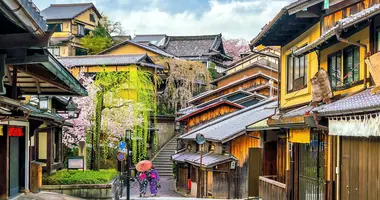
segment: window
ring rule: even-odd
[[[290,55],[287,58],[287,77],[288,75],[287,84],[287,88],[288,92],[300,89],[305,85],[307,84],[307,75],[308,59],[307,55],[305,56],[297,57]]]
[[[87,50],[82,48],[76,47],[75,50],[75,54],[76,56],[87,55]]]
[[[345,48],[343,51],[344,64],[343,68],[344,76],[344,82],[346,85],[359,80],[359,71],[360,65],[359,67],[360,60],[359,62],[360,56],[360,48],[356,46],[352,46]]]
[[[95,18],[93,14],[90,14],[90,21],[95,23],[96,22]]]
[[[85,34],[85,29],[84,25],[80,24],[78,24],[78,35],[80,36],[84,36]]]
[[[342,81],[341,80],[341,71],[342,67],[341,62],[342,56],[341,52],[339,52],[328,56],[328,72],[331,82],[331,87],[334,88],[341,85]]]
[[[48,31],[50,31],[54,29],[55,27],[55,32],[62,32],[62,23],[55,23],[53,24],[48,24]]]
[[[375,38],[376,42],[375,40],[376,46],[376,50],[374,51],[379,52],[380,52],[380,28],[377,28],[375,32]]]
[[[60,47],[49,47],[47,48],[49,52],[55,56],[60,56]]]

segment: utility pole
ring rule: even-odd
[[[132,146],[131,141],[131,130],[127,128],[125,136],[125,141],[127,145],[127,157],[126,164],[127,176],[126,185],[127,189],[126,194],[126,199],[129,200],[130,200],[130,182],[131,176],[130,172],[131,156],[131,152],[130,150]]]

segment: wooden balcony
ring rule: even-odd
[[[284,200],[288,199],[286,197],[287,193],[286,184],[276,181],[277,177],[278,176],[260,176],[259,179],[259,195],[260,199],[265,200]]]

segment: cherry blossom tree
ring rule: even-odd
[[[240,58],[240,54],[244,53],[249,52],[249,48],[248,41],[244,39],[241,38],[237,39],[229,39],[223,38],[223,43],[226,53],[233,57],[233,61],[239,60]]]

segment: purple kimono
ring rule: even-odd
[[[157,171],[158,170],[152,169],[150,172],[150,177],[149,181],[151,194],[156,195],[158,191],[157,192],[158,184],[158,183],[160,179],[159,175]]]

